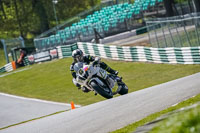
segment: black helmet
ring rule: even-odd
[[[84,61],[83,60],[83,52],[79,49],[77,49],[72,52],[72,57],[73,57],[75,61],[80,62]]]

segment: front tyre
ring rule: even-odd
[[[104,97],[108,99],[113,98],[113,94],[111,90],[107,87],[106,88],[102,88],[94,81],[93,80],[90,84],[93,89],[99,94]]]

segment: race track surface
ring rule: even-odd
[[[8,128],[0,131],[2,133],[105,133],[116,130],[136,121],[140,120],[153,113],[160,111],[180,102],[187,99],[200,93],[200,73],[198,73],[193,75],[172,81],[159,85],[148,88],[138,91],[122,96],[107,100],[87,106],[83,107],[44,118],[19,125]]]
[[[66,110],[68,110],[72,107],[68,104],[67,104],[52,102],[42,100],[27,98],[10,95],[2,93],[0,93],[0,128],[2,128],[15,124],[29,120],[45,116],[54,113]]]

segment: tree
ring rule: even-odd
[[[174,13],[173,8],[174,0],[164,0],[164,3],[166,11],[166,16],[169,17],[174,16]]]
[[[32,6],[35,13],[39,18],[40,24],[41,33],[42,32],[44,32],[48,30],[49,28],[49,23],[48,18],[45,7],[44,6],[42,0],[33,0],[32,2]]]
[[[0,8],[3,14],[5,20],[6,18],[7,20],[7,17],[4,9],[3,2],[4,1],[0,0]]]
[[[193,0],[196,7],[196,12],[200,12],[200,1],[198,0]]]
[[[26,40],[26,37],[33,37],[46,31],[55,26],[55,18],[52,4],[52,0],[0,0],[0,35],[9,37],[9,38],[13,37],[17,37],[20,35],[24,37]],[[81,12],[87,10],[100,3],[100,0],[58,0],[58,2],[56,5],[56,10],[58,18],[61,22],[68,20],[70,18],[75,16]]]
[[[14,4],[15,10],[17,21],[19,26],[20,36],[24,38],[24,36],[22,26],[21,20],[20,20],[18,8],[16,0],[14,0]]]

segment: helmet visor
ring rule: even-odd
[[[83,62],[83,56],[77,55],[75,58],[76,61],[79,62]]]

